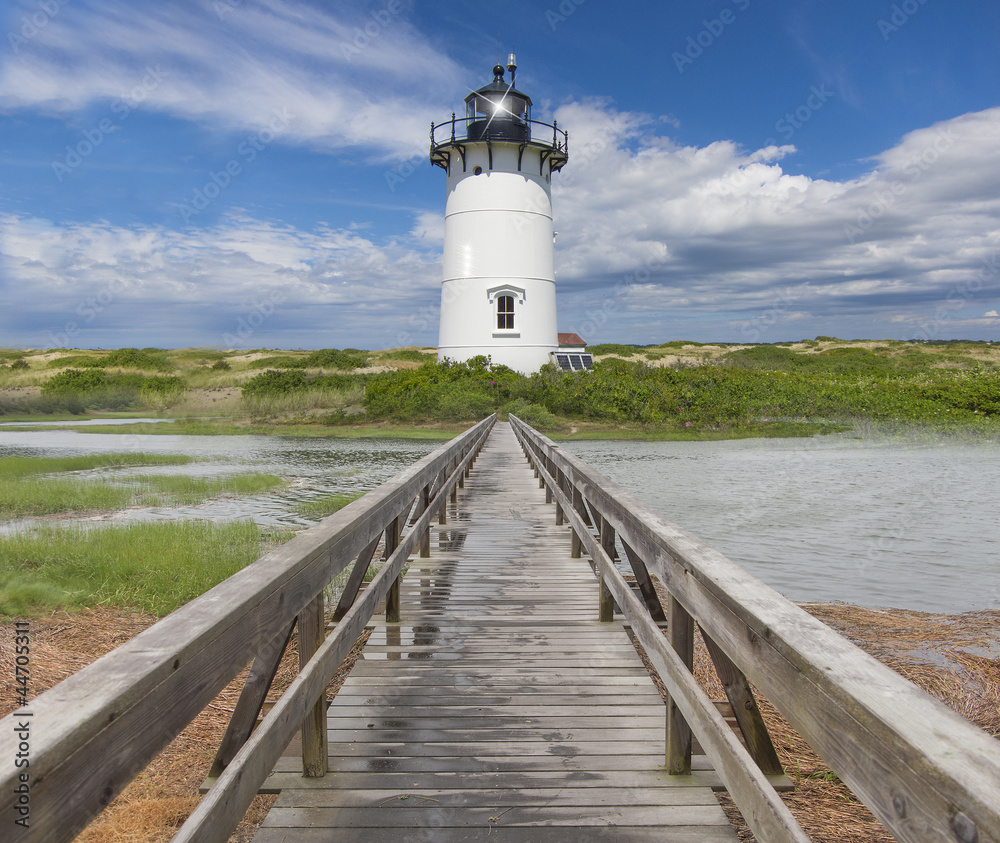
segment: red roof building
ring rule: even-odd
[[[557,333],[558,347],[568,349],[581,349],[586,347],[586,341],[575,333]]]

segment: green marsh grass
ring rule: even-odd
[[[0,542],[0,616],[26,616],[63,608],[72,609],[106,604],[165,615],[242,569],[275,545],[291,539],[292,533],[266,531],[251,522],[214,523],[184,521],[135,524],[87,529],[68,527],[45,527],[32,532],[4,537]]]
[[[194,458],[181,455],[166,455],[135,453],[112,453],[64,457],[31,457],[9,456],[0,458],[0,481],[32,475],[88,470],[96,468],[190,464]]]
[[[240,473],[211,478],[171,475],[128,474],[97,478],[62,476],[52,473],[107,467],[181,464],[191,462],[191,458],[180,456],[129,454],[106,454],[83,457],[35,458],[11,457],[0,459],[0,517],[42,516],[55,514],[121,510],[128,507],[196,503],[206,499],[223,495],[250,495],[263,493],[284,483],[279,477],[260,473]]]
[[[300,502],[296,507],[296,511],[303,516],[319,520],[333,514],[360,497],[362,493],[338,494],[325,496]]]

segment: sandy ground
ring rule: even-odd
[[[877,611],[840,604],[806,606],[811,613],[987,731],[1000,738],[1000,661],[995,657],[1000,643],[1000,610],[950,616],[891,610]],[[205,778],[246,675],[242,672],[146,769],[77,840],[83,843],[166,843],[198,802],[198,787]],[[766,701],[761,701],[762,710],[787,774],[797,784],[794,791],[782,796],[815,843],[867,843],[893,840]],[[105,654],[155,622],[152,616],[104,608],[69,614],[62,612],[31,620],[33,697]],[[274,799],[258,796],[231,842],[248,843]],[[724,698],[703,645],[696,652],[696,676],[714,699]],[[0,676],[13,676],[11,622],[0,625]],[[280,670],[271,696],[275,696],[294,678],[297,662],[293,645]],[[739,813],[724,794],[719,799],[744,842],[754,840]],[[0,716],[11,712],[15,706],[11,682],[0,682]],[[354,660],[348,658],[335,677],[327,694],[334,695]]]

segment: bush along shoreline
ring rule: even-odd
[[[612,344],[590,349],[604,355],[589,373],[562,372],[551,365],[528,377],[480,356],[464,363],[436,362],[432,351],[410,348],[376,352],[330,349],[308,352],[223,352],[204,350],[121,349],[117,351],[48,353],[37,367],[30,352],[8,352],[0,371],[0,387],[35,383],[36,397],[0,399],[0,415],[139,411],[175,413],[193,391],[228,388],[234,400],[212,412],[188,412],[189,417],[213,415],[215,424],[272,426],[309,425],[315,428],[445,426],[475,421],[493,413],[514,413],[532,425],[553,434],[612,437],[720,438],[757,435],[807,435],[839,429],[861,421],[970,428],[993,433],[1000,422],[1000,350],[987,343],[846,342],[823,336],[814,341],[735,347],[678,342],[643,347]]]

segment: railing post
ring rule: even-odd
[[[419,554],[421,558],[426,558],[430,557],[430,528],[428,527],[421,538]],[[420,495],[420,513],[424,512],[428,508],[430,499],[430,486],[428,485],[422,488]]]
[[[327,704],[325,689],[303,721],[301,731],[303,775],[307,777],[323,777],[327,771]],[[325,640],[325,594],[322,590],[305,608],[298,616],[298,633],[299,667],[302,671]]]
[[[603,575],[599,574],[600,580],[599,622],[612,622],[614,613],[614,599],[605,582]],[[600,540],[602,548],[610,560],[614,560],[615,548],[615,532],[608,520],[602,517],[601,521]]]
[[[555,481],[560,490],[565,493],[565,476],[561,469],[556,468]],[[556,505],[556,525],[559,526],[563,525],[564,521],[564,514],[561,502],[557,500]]]
[[[691,773],[691,755],[692,743],[690,727],[674,701],[668,697],[666,704],[665,766],[669,775],[687,775]],[[671,645],[689,672],[693,670],[694,626],[692,617],[682,605],[671,595],[668,602],[667,620],[668,624],[668,635]]]
[[[386,596],[386,623],[398,623],[400,619],[400,579],[398,575],[391,585]],[[398,518],[394,518],[386,528],[385,541],[386,558],[388,559],[399,544],[400,531]]]

